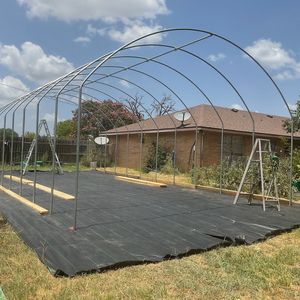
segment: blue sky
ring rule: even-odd
[[[256,0],[248,1],[226,0],[211,0],[207,1],[195,0],[150,0],[146,1],[134,0],[107,1],[103,0],[63,0],[2,0],[0,6],[0,101],[1,105],[22,94],[20,90],[10,88],[13,86],[22,90],[30,90],[120,46],[124,43],[139,35],[160,29],[180,27],[205,29],[227,37],[252,53],[267,69],[282,90],[289,104],[293,104],[299,99],[300,89],[300,47],[299,36],[300,20],[299,16],[300,4],[299,0]],[[220,41],[208,41],[192,49],[212,63],[232,79],[253,111],[265,112],[283,115],[287,112],[274,88],[258,68],[240,53]],[[242,106],[232,91],[214,73],[179,54],[164,60],[171,63],[190,76],[208,93],[215,104],[225,106]],[[174,85],[188,106],[206,103],[189,85],[178,78],[172,77],[167,71],[150,65],[148,71],[153,75],[161,75],[170,86]],[[174,44],[179,44],[186,39],[180,34],[171,34],[164,36],[156,36],[155,42],[169,41]],[[169,92],[141,78],[141,82],[156,92],[158,98]],[[43,116],[51,120],[51,113],[45,105]],[[64,112],[62,107],[61,119],[68,118],[71,110]],[[133,94],[137,91],[127,86],[129,92]],[[142,54],[140,48],[136,53]]]

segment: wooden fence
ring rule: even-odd
[[[74,163],[76,160],[76,141],[70,140],[57,140],[56,151],[61,162],[64,163]],[[42,138],[38,142],[38,147],[37,145],[38,153],[38,160],[41,160],[45,162],[49,162],[52,161],[52,153],[47,139]],[[13,160],[16,164],[20,164],[21,155],[22,139],[19,137],[14,139],[13,144]],[[12,142],[9,138],[5,143],[5,161],[7,164],[10,160]],[[24,161],[33,140],[29,139],[25,139],[24,144]],[[87,148],[87,141],[81,141],[80,150],[80,157],[84,154]],[[0,152],[2,156],[3,142],[0,139]]]

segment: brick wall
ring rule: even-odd
[[[220,162],[221,142],[221,132],[205,131],[200,131],[197,136],[196,155],[196,166],[207,166],[221,163]],[[141,151],[140,142],[140,134],[130,134],[128,141],[128,160],[127,157],[127,135],[118,135],[117,157],[116,158],[118,167],[126,167],[127,163],[129,168],[139,169],[140,165],[140,155]],[[176,167],[183,172],[189,171],[193,165],[193,155],[192,150],[196,137],[195,131],[179,131],[176,136]],[[156,141],[157,133],[143,134],[142,155],[142,163],[145,164],[149,155],[149,149],[152,143]],[[159,133],[159,144],[168,150],[168,152],[173,153],[175,136],[174,133]],[[241,156],[249,156],[252,148],[252,137],[249,135],[238,135],[229,134],[232,136],[236,136],[242,143],[241,152],[242,150]],[[115,137],[110,137],[110,148],[115,149]],[[276,145],[280,145],[280,139],[271,139]],[[224,153],[224,159],[229,155],[228,153]],[[234,153],[231,154],[234,158]]]
[[[119,135],[117,143],[117,165],[121,167],[126,167],[127,163],[129,168],[139,169],[140,165],[141,146],[140,141],[141,139],[140,134],[130,134],[128,139],[127,135]],[[182,171],[188,171],[192,167],[193,161],[192,149],[196,138],[196,132],[186,131],[188,132],[176,132],[176,166]],[[145,164],[149,155],[149,150],[153,142],[156,143],[157,137],[157,133],[143,134],[142,153],[142,163]],[[175,145],[175,133],[159,133],[159,145],[165,148],[171,154]],[[198,166],[200,162],[200,134],[198,134],[197,149],[196,153]],[[113,148],[116,143],[115,138],[111,138],[111,148]],[[128,160],[127,157],[127,148],[128,150]]]

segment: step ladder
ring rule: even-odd
[[[54,144],[48,127],[47,122],[45,119],[42,119],[39,124],[38,129],[38,136],[41,130],[43,126],[44,127],[48,140],[51,150],[52,154],[54,154],[55,160],[55,168],[57,173],[62,175],[63,174],[63,170],[57,154],[55,150]],[[25,162],[22,167],[22,174],[25,175],[27,169],[34,149],[36,144],[36,138],[38,137],[36,137],[33,139],[28,152],[25,158]]]
[[[248,182],[251,186],[248,200],[248,204],[251,204],[252,202],[254,191],[255,186],[259,185],[261,190],[263,207],[264,212],[266,208],[266,202],[275,202],[277,206],[278,211],[280,211],[280,203],[278,194],[277,177],[277,172],[279,164],[278,157],[273,155],[271,148],[271,144],[270,140],[266,139],[261,139],[257,138],[254,144],[248,161],[237,192],[234,200],[233,204],[237,204],[239,198],[243,187],[246,183],[246,178],[250,171],[251,164],[253,167],[252,171],[255,171],[251,180]],[[267,183],[265,180],[264,173],[264,167],[267,163],[266,155],[268,156],[269,162],[271,169],[270,179]]]

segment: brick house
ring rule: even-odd
[[[213,108],[209,105],[199,105],[188,109],[192,117],[183,123],[183,127],[180,121],[176,120],[173,114],[161,116],[143,121],[107,131],[106,133],[110,140],[108,149],[110,155],[115,157],[117,166],[138,169],[140,165],[141,157],[141,151],[143,164],[147,158],[149,150],[152,144],[156,142],[158,134],[159,138],[159,145],[165,147],[171,154],[175,148],[176,154],[176,166],[182,171],[187,171],[192,167],[194,154],[197,166],[206,166],[220,163],[221,141],[221,122]],[[238,157],[249,155],[252,147],[252,131],[253,125],[248,111],[219,107],[215,107],[223,121],[224,127],[224,145],[223,152],[224,158],[234,159]],[[282,153],[287,142],[290,136],[282,127],[283,121],[287,119],[286,117],[251,112],[255,123],[255,137],[261,137],[271,139],[274,151]],[[300,133],[295,133],[295,143],[300,139]]]

